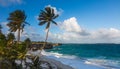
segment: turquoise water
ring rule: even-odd
[[[57,53],[65,55],[70,55],[78,57],[75,59],[80,59],[89,60],[91,62],[99,64],[105,66],[113,67],[115,69],[120,69],[120,44],[63,44],[63,45],[52,48],[54,49],[48,50],[47,50],[48,52]]]

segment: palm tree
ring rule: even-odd
[[[7,25],[10,29],[8,29],[12,32],[14,32],[18,31],[18,36],[17,43],[19,43],[20,39],[20,32],[23,32],[24,27],[26,24],[30,24],[25,21],[26,20],[26,16],[24,11],[20,10],[15,10],[14,12],[10,13],[8,18],[9,22]]]
[[[41,12],[39,16],[38,20],[40,20],[39,26],[40,24],[40,26],[46,24],[47,24],[46,28],[47,30],[45,42],[43,48],[42,46],[42,50],[45,46],[47,42],[49,30],[50,28],[50,24],[52,23],[56,25],[58,24],[53,20],[55,19],[60,15],[56,14],[55,15],[54,9],[50,7],[46,7],[45,10],[41,10]]]

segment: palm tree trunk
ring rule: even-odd
[[[42,48],[43,50],[44,48],[47,44],[48,34],[49,34],[49,30],[50,26],[47,31],[46,36],[45,42]]]
[[[20,29],[18,29],[18,38],[17,42],[19,45],[20,37]]]

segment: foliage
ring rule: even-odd
[[[53,20],[58,17],[58,14],[55,14],[54,9],[50,7],[46,7],[45,10],[41,10],[41,12],[39,16],[38,20],[40,20],[39,26],[40,25],[42,25],[47,24],[46,28],[47,30],[50,26],[50,23],[53,23],[57,25],[57,23]]]
[[[14,44],[15,37],[13,33],[9,33],[7,36],[7,46],[12,46],[12,44]]]
[[[0,47],[0,59],[1,57],[0,61],[4,61],[2,62],[0,62],[1,66],[0,67],[4,67],[1,69],[7,69],[6,66],[6,65],[11,67],[12,66],[12,68],[7,67],[10,69],[16,69],[17,66],[16,65],[15,60],[24,60],[25,59],[26,51],[27,53],[26,48],[27,47],[23,44],[18,44],[14,42],[15,37],[14,39],[15,36],[13,35],[15,34],[9,33],[6,38],[4,34],[0,34],[0,44],[1,42]],[[12,42],[10,45],[9,43],[12,41]],[[11,63],[12,65],[10,65]]]
[[[6,38],[4,34],[2,33],[0,33],[0,46],[6,46]]]
[[[9,23],[6,25],[11,29],[8,29],[12,32],[16,32],[18,29],[18,43],[20,40],[20,31],[23,32],[23,30],[26,24],[30,24],[25,21],[27,16],[26,16],[24,11],[20,10],[15,10],[14,12],[10,13],[9,18],[8,16]]]
[[[32,43],[30,39],[28,38],[27,37],[24,41],[26,47],[29,48],[29,47]]]
[[[30,39],[28,37],[25,41],[24,39],[24,42],[19,43],[20,39],[20,33],[22,33],[24,29],[24,28],[26,25],[27,23],[28,25],[30,24],[26,22],[26,17],[28,16],[26,16],[24,11],[20,10],[16,10],[12,12],[9,15],[9,16],[7,20],[9,21],[7,25],[10,29],[9,30],[10,32],[14,32],[18,31],[18,34],[17,43],[16,43],[14,34],[13,33],[9,33],[9,34],[5,36],[2,32],[1,30],[2,28],[1,24],[0,27],[0,68],[5,69],[22,69],[22,62],[23,60],[26,64],[26,60],[25,62],[26,58],[27,48],[32,44]],[[50,25],[52,23],[56,25],[58,24],[53,20],[56,19],[58,16],[59,15],[55,13],[53,8],[49,7],[46,7],[45,10],[41,10],[41,12],[39,16],[38,20],[40,20],[39,26],[40,25],[42,25],[47,24],[46,29],[48,29],[46,36],[46,37],[43,48],[42,49],[44,48],[46,43],[47,43],[47,41]],[[39,58],[38,56],[36,57],[32,57],[35,59],[32,59],[33,63],[34,64],[32,64],[30,69],[41,69],[40,66]],[[18,66],[15,61],[17,60],[20,60],[21,62],[20,66],[19,64]]]

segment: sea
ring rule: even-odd
[[[57,60],[61,60],[60,61],[73,67],[76,69],[81,69],[79,64],[82,62],[86,64],[90,64],[93,65],[98,66],[104,69],[120,69],[120,44],[63,44],[59,46],[55,46],[53,49],[45,50],[48,54],[45,54],[48,56],[53,58],[54,56],[54,58],[57,57]],[[89,67],[88,69],[90,69]]]

